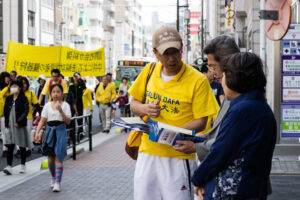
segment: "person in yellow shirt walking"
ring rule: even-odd
[[[214,115],[218,111],[216,102],[208,81],[206,77],[195,69],[182,61],[182,40],[178,32],[174,28],[163,26],[153,34],[152,41],[153,53],[160,62],[156,63],[146,88],[146,84],[147,78],[150,73],[150,63],[145,67],[129,90],[128,93],[133,97],[130,106],[133,113],[141,117],[146,116],[156,121],[191,130],[198,132],[202,131],[206,126],[208,116]],[[171,199],[194,199],[190,177],[196,167],[195,154],[186,154],[175,150],[173,146],[163,144],[149,141],[149,134],[143,133],[142,139],[135,169],[134,180],[134,200]],[[146,94],[146,103],[142,102]]]
[[[83,115],[90,115],[88,114],[93,113],[93,109],[92,96],[91,90],[88,88],[86,88],[83,92],[82,100],[83,102]],[[84,133],[88,132],[87,131],[87,127],[86,127],[88,123],[87,119],[84,119]],[[86,83],[86,79],[84,78],[81,79]]]
[[[102,81],[97,89],[96,94],[96,100],[99,102],[100,106],[99,112],[100,112],[101,117],[103,125],[103,132],[108,133],[109,133],[110,129],[110,125],[111,113],[112,109],[111,104],[112,102],[116,97],[115,85],[113,83],[109,83],[107,77],[103,77],[102,80]]]
[[[7,95],[8,97],[11,93],[9,88],[10,80],[11,82],[10,74],[7,72],[1,72],[0,77],[0,90],[1,90],[0,94],[3,100],[3,102],[5,102]],[[2,141],[6,140],[5,139],[4,137],[5,137],[4,133],[5,127],[4,117],[1,113],[1,129]],[[3,150],[2,157],[6,157],[7,153],[7,148],[4,144],[3,146]],[[1,109],[4,109],[4,105],[5,104],[1,105]]]
[[[52,69],[51,74],[51,79],[47,80],[41,94],[39,98],[39,104],[42,105],[43,100],[47,94],[48,95],[50,93],[50,89],[52,85],[56,84],[60,84],[63,88],[64,99],[66,99],[68,93],[68,89],[67,82],[63,79],[60,78],[60,70],[58,69]],[[50,102],[50,97],[49,100]]]

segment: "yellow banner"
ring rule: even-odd
[[[105,61],[104,48],[99,49],[94,51],[79,51],[65,46],[43,47],[30,45],[26,45],[21,43],[16,43],[9,40],[7,54],[5,71],[9,72],[15,70],[19,75],[30,76],[38,76],[43,74],[49,77],[51,76],[51,69],[60,69],[62,75],[66,77],[72,77],[74,72],[80,72],[81,76],[105,76]]]

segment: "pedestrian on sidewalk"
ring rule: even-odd
[[[115,87],[113,83],[109,83],[107,77],[103,77],[102,80],[102,81],[98,87],[96,93],[96,99],[100,104],[100,108],[99,110],[103,124],[103,132],[105,133],[109,133],[110,131],[110,122],[111,118],[112,106],[111,104],[114,98],[115,100],[116,96],[116,92]]]
[[[81,78],[81,76],[79,72],[75,72],[73,76],[72,82],[70,83],[69,88],[69,92],[72,92],[74,96],[76,107],[77,109],[76,116],[82,116],[83,114],[83,93],[85,92],[83,92],[86,88],[86,86],[84,82]],[[77,122],[79,129],[78,127],[78,132],[80,135],[81,138],[83,135],[83,126],[82,128],[83,123],[83,119],[78,119]]]
[[[218,106],[207,79],[205,76],[192,67],[186,64],[181,60],[182,56],[182,40],[177,30],[171,27],[163,26],[153,34],[152,41],[153,53],[160,62],[156,63],[151,74],[151,68],[152,64],[149,63],[142,71],[128,92],[133,97],[130,106],[132,112],[137,115],[142,117],[146,115],[150,118],[156,121],[191,130],[198,132],[202,131],[206,126],[208,116],[216,114],[218,110]],[[148,134],[143,133],[136,165],[134,177],[134,200],[171,199],[194,199],[193,189],[190,180],[190,176],[196,168],[195,154],[191,153],[187,154],[177,151],[171,146],[150,141]],[[143,99],[146,95],[145,104]]]
[[[34,92],[29,89],[29,82],[27,78],[28,77],[18,76],[19,81],[21,81],[23,86],[23,91],[28,100],[29,104],[29,111],[27,117],[27,131],[30,136],[31,134],[32,127],[33,121],[33,111],[37,109],[38,110],[40,109],[39,102]],[[33,149],[26,149],[27,157],[31,155],[31,150]],[[18,146],[17,147],[18,151],[17,152],[15,155],[16,157],[20,157],[20,150]],[[30,137],[31,139],[31,136]]]
[[[11,95],[9,88],[10,80],[11,82],[10,74],[7,72],[1,72],[0,77],[0,91],[1,89],[0,95],[2,96],[3,100],[3,110],[4,108],[4,104],[7,96]],[[5,140],[4,129],[5,131],[5,123],[4,116],[1,115],[1,128],[2,140]],[[6,157],[7,155],[7,148],[4,144],[3,146],[3,150],[2,157]]]
[[[121,90],[120,92],[119,90],[119,95],[113,102],[115,105],[118,101],[119,102],[119,106],[118,106],[120,110],[120,115],[121,117],[125,117],[125,108],[128,101],[127,98],[127,96],[125,96],[123,90]]]
[[[91,90],[88,88],[86,88],[83,92],[82,100],[83,104],[83,115],[88,115],[93,114],[93,105],[92,101],[93,99]],[[84,134],[86,134],[88,130],[88,123],[89,123],[87,118],[84,118]],[[86,79],[84,78],[81,79],[84,81],[85,85],[86,83]]]
[[[222,86],[224,90],[226,99],[230,100],[230,106],[224,118],[215,141],[212,145],[209,152],[199,166],[192,177],[192,181],[195,187],[195,192],[199,197],[199,199],[255,199],[259,200],[266,199],[270,189],[269,179],[271,168],[273,153],[276,141],[276,121],[274,115],[265,98],[265,92],[266,80],[261,59],[253,53],[245,52],[234,54],[222,61],[220,66],[224,74],[222,81]]]
[[[66,99],[67,98],[68,90],[67,82],[63,79],[61,79],[60,69],[52,69],[51,72],[51,79],[47,80],[39,97],[39,105],[43,105],[42,104],[46,95],[48,95],[50,93],[50,89],[52,85],[57,84],[58,84],[62,85],[64,94],[64,99]],[[51,100],[49,97],[49,101]]]
[[[47,123],[46,127],[46,131],[42,145],[42,149],[43,155],[48,156],[48,166],[50,171],[51,177],[51,182],[50,187],[52,187],[54,192],[59,192],[61,189],[61,183],[63,172],[63,163],[64,159],[67,154],[67,135],[66,124],[70,124],[71,113],[69,104],[63,101],[64,97],[63,91],[63,87],[59,84],[53,84],[50,89],[50,94],[52,101],[45,104],[42,112],[40,121],[36,132],[39,133],[45,123]],[[39,140],[39,134],[36,134],[36,140]]]
[[[10,84],[10,90],[12,94],[6,98],[4,109],[5,125],[4,135],[5,135],[3,144],[4,143],[7,148],[7,167],[3,171],[5,174],[10,175],[12,174],[12,169],[13,153],[16,145],[18,145],[20,149],[21,155],[21,166],[20,173],[25,173],[26,169],[25,167],[26,157],[26,148],[32,148],[32,142],[27,130],[26,125],[27,127],[27,117],[29,110],[29,104],[27,99],[22,89],[23,87],[21,82],[17,80],[13,80]]]

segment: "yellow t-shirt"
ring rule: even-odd
[[[29,90],[28,90],[24,93],[28,100],[29,104],[29,111],[27,117],[27,119],[31,119],[33,118],[32,109],[32,104],[38,104],[39,102],[34,92],[33,92]]]
[[[8,87],[6,87],[1,90],[1,94],[3,98],[4,102],[5,101],[7,96],[11,95],[13,93],[10,92]]]
[[[159,117],[153,119],[155,120],[164,123],[179,127],[181,127],[196,119],[216,114],[218,110],[215,104],[215,98],[211,90],[209,82],[205,76],[190,66],[185,64],[183,64],[181,69],[178,74],[174,76],[172,80],[165,82],[161,79],[162,64],[158,62],[148,83],[147,92],[146,103],[150,103],[154,101],[160,100],[160,104],[161,109]],[[171,146],[149,141],[149,135],[144,133],[142,137],[142,141],[138,151],[158,156],[169,157],[175,157],[183,159],[189,159],[194,158],[195,154],[185,154],[177,151]],[[141,102],[145,93],[145,86],[147,77],[149,73],[150,65],[149,63],[143,70],[129,90],[128,93]]]
[[[4,104],[5,102],[3,98],[2,94],[0,94],[0,116],[2,116],[4,108]]]
[[[50,81],[52,79],[47,80],[41,94],[44,95],[46,95],[50,93]],[[68,88],[67,84],[65,80],[63,80],[61,81],[61,85],[63,88],[63,93],[66,94],[68,93]],[[52,85],[60,83],[58,82],[54,82],[53,80]],[[51,99],[49,96],[49,101],[51,101]]]
[[[103,82],[101,82],[97,89],[96,94],[96,101],[101,102],[99,103],[106,104],[110,102],[110,100],[117,98],[116,97],[116,93],[115,84],[113,83],[108,83],[108,84],[104,90],[103,86]]]
[[[2,116],[4,109],[5,101],[7,96],[11,95],[12,93],[10,92],[8,87],[4,87],[1,91],[0,94],[1,98],[0,96],[0,116]]]
[[[93,110],[92,97],[91,90],[87,88],[84,90],[84,91],[82,99],[83,103],[83,109],[89,109],[89,104],[90,106],[90,110]]]

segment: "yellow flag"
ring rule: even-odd
[[[105,76],[105,61],[104,48],[93,51],[85,52],[87,51],[80,51],[67,47],[61,46],[47,47],[43,47],[30,45],[26,45],[21,43],[16,43],[9,40],[6,61],[6,65],[5,70],[9,72],[15,70],[19,75],[30,76],[38,76],[43,74],[49,77],[52,69],[59,69],[61,72],[61,74],[67,77],[72,77],[74,72],[80,72],[81,76]]]

